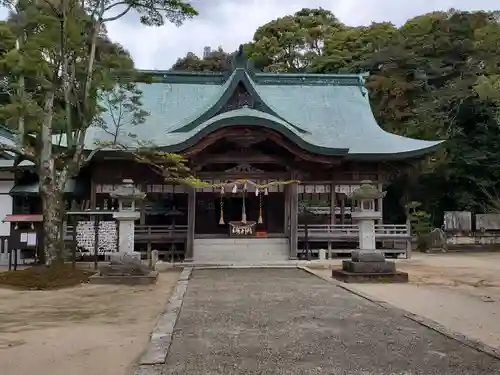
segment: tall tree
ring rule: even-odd
[[[220,72],[227,71],[229,67],[228,64],[230,54],[226,52],[220,47],[216,50],[211,51],[205,55],[201,58],[193,53],[188,53],[184,58],[179,58],[176,62],[172,67],[171,70],[176,71],[205,71]]]
[[[426,138],[440,137],[447,140],[445,147],[430,159],[432,168],[403,188],[414,192],[412,199],[422,200],[424,208],[440,221],[443,210],[470,209],[477,211],[482,209],[487,198],[483,192],[484,187],[496,189],[498,178],[484,166],[490,164],[495,165],[500,155],[496,150],[499,138],[497,129],[498,125],[491,103],[478,97],[473,87],[479,74],[488,76],[498,73],[500,50],[494,36],[489,38],[485,35],[498,35],[499,29],[497,12],[465,12],[451,10],[447,12],[436,12],[414,18],[401,27],[386,49],[375,54],[367,61],[374,60],[381,64],[374,71],[368,83],[374,111],[380,122],[391,130],[403,135]]]
[[[294,72],[307,71],[313,60],[323,54],[325,39],[328,34],[344,27],[330,11],[322,9],[309,9],[305,8],[292,15],[286,16],[267,23],[256,30],[252,43],[246,46],[246,51],[251,59],[256,60],[257,66],[267,71],[278,72]]]
[[[106,39],[105,24],[121,18],[130,12],[137,12],[143,25],[160,26],[167,22],[178,24],[197,13],[192,6],[182,0],[159,0],[155,1],[137,0],[126,2],[111,0],[41,2],[26,0],[14,3],[8,0],[3,0],[2,4],[10,6],[15,13],[13,19],[19,27],[17,33],[22,33],[25,38],[22,48],[13,48],[2,55],[0,64],[8,80],[10,103],[2,109],[8,113],[11,121],[22,117],[26,124],[19,136],[22,141],[17,147],[8,147],[10,151],[17,153],[21,158],[33,161],[38,167],[40,179],[40,191],[44,212],[44,234],[45,250],[49,261],[61,258],[62,250],[61,226],[62,222],[62,193],[69,178],[75,176],[86,160],[84,152],[86,133],[89,127],[99,122],[102,108],[98,105],[102,92],[110,89],[133,76],[133,62],[121,47],[114,46]],[[53,148],[54,134],[65,140],[63,149]],[[26,77],[26,89],[19,90],[19,76]]]

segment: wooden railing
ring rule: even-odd
[[[177,242],[184,241],[187,237],[187,233],[188,229],[187,225],[176,225],[174,229],[173,227],[168,225],[135,225],[135,242],[147,242],[156,240],[158,241],[162,240],[166,241],[173,240]]]
[[[311,239],[318,239],[322,238],[327,239],[357,238],[359,234],[359,226],[355,224],[350,224],[346,225],[340,224],[329,225],[328,223],[323,225],[307,225],[308,237]],[[394,238],[403,238],[411,236],[407,224],[377,224],[375,227],[375,236],[380,239],[387,238],[393,239]],[[298,225],[298,231],[299,237],[305,237],[305,224]]]

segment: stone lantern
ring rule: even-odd
[[[352,197],[356,202],[356,206],[354,210],[351,214],[351,217],[358,222],[359,234],[359,246],[360,250],[376,250],[375,233],[375,221],[382,219],[382,214],[380,210],[375,210],[375,201],[386,196],[386,192],[380,192],[375,185],[372,184],[371,181],[366,180],[361,182],[361,186],[352,192]]]
[[[361,186],[352,193],[352,197],[356,202],[356,206],[354,210],[351,214],[352,218],[357,221],[359,230],[359,250],[353,250],[351,260],[346,260],[342,262],[342,269],[332,269],[332,277],[345,282],[408,282],[408,274],[396,271],[396,267],[395,263],[386,261],[383,252],[376,250],[375,221],[381,219],[382,215],[381,211],[375,209],[375,200],[385,197],[386,193],[380,191],[369,181],[362,181]]]
[[[129,179],[124,179],[122,185],[110,193],[110,197],[113,198],[118,199],[119,209],[118,211],[113,213],[113,218],[118,221],[119,230],[118,251],[121,253],[132,253],[134,250],[134,221],[140,217],[140,212],[136,211],[136,202],[145,199],[146,194],[134,186],[133,180]]]

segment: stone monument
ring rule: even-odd
[[[375,210],[375,201],[385,196],[386,192],[381,192],[369,181],[362,181],[361,186],[352,193],[352,198],[356,201],[356,206],[351,215],[353,219],[357,221],[359,230],[359,250],[353,251],[351,259],[343,261],[342,265],[342,269],[332,269],[332,277],[345,282],[408,282],[408,274],[396,271],[396,266],[394,262],[386,261],[384,253],[376,249],[375,226],[375,221],[382,218],[381,210]]]
[[[140,213],[136,211],[135,206],[136,201],[144,199],[146,194],[135,187],[132,180],[123,180],[123,184],[110,193],[110,197],[118,199],[119,206],[119,210],[112,215],[118,222],[119,231],[118,238],[118,252],[110,255],[110,263],[99,267],[99,272],[88,279],[91,283],[108,284],[122,284],[137,285],[152,284],[157,281],[158,273],[150,270],[147,266],[142,264],[140,253],[134,251],[134,232],[135,230],[134,221],[140,217]]]

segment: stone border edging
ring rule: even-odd
[[[154,374],[158,366],[164,364],[172,341],[174,329],[182,307],[184,297],[192,271],[192,267],[185,267],[182,271],[176,286],[166,306],[165,310],[161,313],[154,329],[151,335],[147,350],[140,358],[138,364],[139,365],[135,372],[135,375],[148,374]]]
[[[500,350],[478,340],[472,339],[460,333],[452,331],[435,321],[410,312],[382,300],[377,299],[358,290],[351,286],[315,273],[315,272],[307,267],[297,267],[300,269],[323,280],[334,284],[338,287],[369,301],[387,310],[391,309],[396,311],[405,317],[417,323],[460,343],[471,348],[484,353],[500,360]]]

